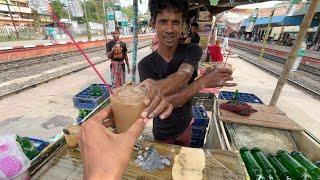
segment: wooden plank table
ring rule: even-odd
[[[303,128],[291,119],[282,111],[278,108],[273,106],[258,104],[252,104],[248,104],[253,108],[257,110],[258,111],[254,113],[249,116],[241,116],[237,114],[221,109],[220,108],[220,113],[219,118],[220,120],[225,122],[242,124],[259,126],[273,128],[288,130],[297,131],[304,131],[304,128]],[[221,100],[219,100],[219,104],[220,104],[227,101]]]
[[[245,179],[246,177],[245,173],[246,171],[244,166],[237,152],[220,150],[206,149],[199,150],[204,152],[205,166],[202,171],[202,179],[206,180],[217,179]],[[78,149],[71,149],[63,146],[56,155],[35,173],[32,178],[35,179],[72,179],[82,179],[83,169],[81,154]],[[147,172],[143,170],[133,162],[137,156],[137,150],[134,151],[125,173],[122,179],[141,179],[164,180],[173,179],[172,174],[173,160],[176,155],[178,155],[182,147],[174,145],[162,144],[158,143],[141,141],[142,146],[148,146],[153,145],[160,155],[166,155],[170,161],[171,165],[162,170],[158,170],[153,172]],[[195,150],[200,151],[197,149],[190,149],[191,151]],[[192,152],[188,155],[192,156]]]

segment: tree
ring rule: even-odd
[[[59,19],[64,18],[68,18],[68,15],[63,8],[63,7],[62,3],[58,0],[53,1],[51,2],[51,6],[53,11]]]
[[[126,7],[122,7],[122,12],[128,17],[128,21],[131,21],[132,20],[133,12],[133,6],[128,6]]]

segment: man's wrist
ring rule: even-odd
[[[203,76],[199,78],[198,78],[197,82],[199,83],[200,90],[205,89],[203,88],[207,88],[207,86],[205,78]]]

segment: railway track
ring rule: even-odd
[[[57,76],[54,76],[48,79],[33,83],[18,89],[16,89],[7,93],[3,94],[0,95],[0,100],[3,99],[4,99],[12,95],[20,93],[26,90],[31,89],[40,85],[43,84],[47,83],[53,80],[61,78],[80,71],[91,67],[89,64],[84,67],[74,70]],[[62,58],[62,57],[65,58],[73,56],[78,56],[78,53],[76,52],[70,52],[70,54],[66,53],[64,53],[64,55],[59,56],[53,55],[53,56],[48,58],[47,62],[51,60],[51,62],[54,56],[55,59],[53,60],[58,60]],[[38,59],[29,60],[32,62],[26,62],[29,66],[35,65],[39,63],[44,63],[44,60]],[[139,43],[138,50],[149,46],[149,41],[144,41]],[[11,66],[6,69],[3,70],[6,71],[10,69],[13,70],[16,68],[17,68],[27,65],[22,63],[20,66],[16,67]],[[104,47],[99,47],[97,48],[91,48],[94,49],[90,52],[100,51],[104,51]],[[107,61],[107,59],[104,59],[100,61],[96,63],[95,64],[95,65],[100,64]],[[128,47],[128,53],[132,52],[132,49],[130,45]],[[47,57],[43,57],[41,58],[45,58]],[[1,69],[0,71],[1,73]]]
[[[301,63],[298,69],[299,70],[313,75],[318,76],[320,77],[320,67],[317,67],[308,65]],[[264,56],[263,57],[268,60],[270,60],[274,62],[276,62],[280,64],[284,65],[286,61],[286,59],[269,54],[264,54]],[[260,56],[260,52],[253,49],[250,49],[246,47],[237,45],[232,45],[234,48],[239,49],[243,51],[248,52],[253,55],[258,57]]]
[[[48,56],[44,56],[40,57],[32,58],[25,59],[12,61],[0,63],[0,72],[3,72],[16,69],[22,67],[38,64],[45,63],[52,61],[56,61],[61,59],[79,55],[81,54],[77,51],[73,51],[71,52],[70,52],[55,54]],[[92,48],[89,48],[84,51],[88,53],[104,50],[103,49],[105,48],[103,47],[96,47]]]
[[[242,59],[267,72],[274,76],[279,77],[280,75],[281,74],[277,72],[256,62],[257,61],[252,60],[252,55],[250,52],[246,52],[250,54],[248,54],[239,52],[240,51],[236,49],[237,50],[231,50],[234,52]],[[314,97],[318,99],[320,99],[320,90],[316,90],[293,79],[289,78],[287,78],[288,83],[308,93]],[[314,75],[320,76],[320,74],[314,73]],[[243,51],[244,50],[239,50],[241,51]],[[251,58],[250,56],[251,54]],[[318,71],[320,71],[319,69]]]

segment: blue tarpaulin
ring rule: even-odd
[[[300,26],[302,22],[304,15],[300,15],[296,16],[273,16],[271,22],[272,27],[279,26]],[[269,17],[264,17],[262,18],[258,18],[256,21],[255,25],[267,25],[269,22]],[[319,21],[318,21],[315,19],[314,18],[310,26],[310,27],[314,27],[319,26]],[[250,23],[249,22],[247,19],[243,22],[242,27],[246,26]]]
[[[300,24],[301,24],[304,17],[304,15],[299,15],[297,16],[286,16],[283,23],[286,26],[300,26]],[[314,19],[313,19],[311,24],[310,27],[314,27],[319,26],[319,21],[318,21]]]
[[[273,16],[271,22],[271,24],[281,24],[282,22],[285,18],[285,16]],[[265,17],[261,18],[258,18],[256,21],[255,25],[261,25],[268,24],[269,22],[269,17]]]

